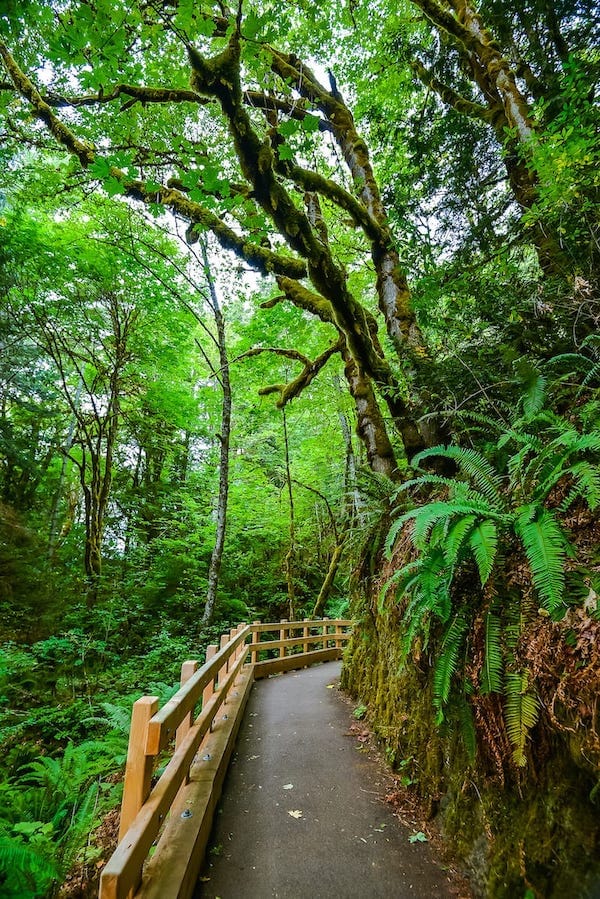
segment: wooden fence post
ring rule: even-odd
[[[303,652],[306,653],[309,651],[308,648],[309,644],[307,639],[309,635],[309,628],[305,625],[304,624],[303,631],[303,637],[305,638],[305,642],[303,644]],[[304,619],[305,622],[309,620],[311,620],[307,618]]]
[[[286,628],[280,627],[280,634],[279,639],[283,641],[286,637]],[[286,654],[286,648],[282,645],[279,650],[279,657],[284,658]],[[280,619],[280,626],[286,623],[289,621],[286,619]]]
[[[202,696],[202,708],[204,708],[213,696],[215,691],[215,678],[213,677],[204,688]],[[215,656],[218,650],[218,646],[215,644],[209,644],[206,649],[206,663]],[[213,728],[213,724],[211,721],[210,729],[212,733]]]
[[[213,678],[206,686],[203,691],[202,698],[202,706],[204,708],[214,694],[214,689],[215,679]],[[218,650],[218,646],[215,644],[209,644],[206,649],[206,657],[205,661],[207,662],[215,656]]]
[[[119,831],[119,841],[123,838],[149,795],[154,761],[154,756],[145,756],[145,749],[147,726],[149,721],[158,710],[159,704],[159,698],[154,696],[143,696],[134,703],[132,710],[132,715],[129,739]]]
[[[340,649],[342,646],[342,640],[341,638],[343,633],[342,629],[342,625],[337,621],[335,627],[335,632],[336,638],[335,642],[336,648]]]
[[[179,726],[176,731],[175,747],[176,749],[180,746],[191,727],[193,718],[193,710],[190,710]],[[180,682],[180,686],[184,686],[193,674],[198,670],[199,664],[197,660],[187,660],[182,664]],[[189,771],[184,781],[184,785],[189,783]]]
[[[260,636],[259,630],[252,633],[252,644],[259,642]],[[251,652],[251,663],[254,664],[257,662],[257,651],[253,649]],[[260,625],[260,620],[257,620],[252,623],[255,625]]]
[[[229,669],[229,660],[226,660],[222,665],[218,672],[217,677],[217,689],[219,688]],[[230,638],[228,633],[221,635],[220,639],[219,650],[222,650],[229,642]]]
[[[238,658],[243,654],[246,645],[246,641],[240,642],[240,644],[236,652],[236,658]],[[243,622],[239,622],[237,629],[238,635],[247,625]]]
[[[328,647],[328,642],[327,638],[328,630],[328,620],[327,618],[323,618],[323,649],[327,649]]]

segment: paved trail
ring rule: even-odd
[[[375,762],[357,750],[357,740],[348,734],[350,711],[331,684],[337,684],[341,664],[333,662],[257,682],[252,691],[227,780],[203,874],[195,899],[382,899],[445,899],[453,894],[427,843],[408,843],[409,833],[380,799],[384,776]]]

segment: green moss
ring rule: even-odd
[[[356,631],[344,664],[341,683],[357,701],[368,706],[368,719],[390,758],[397,761],[411,759],[411,777],[436,816],[449,849],[469,872],[476,895],[505,899],[525,896],[528,889],[544,899],[561,899],[566,896],[585,897],[600,881],[600,813],[591,796],[598,781],[576,745],[571,746],[560,734],[536,732],[544,741],[543,762],[522,781],[499,783],[479,754],[472,765],[460,729],[453,721],[437,728],[431,694],[432,672],[426,660],[401,664],[399,623],[393,614],[379,614],[374,618],[366,617]]]

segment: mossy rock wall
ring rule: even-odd
[[[346,655],[342,673],[342,685],[358,702],[367,706],[370,724],[385,747],[388,758],[411,777],[441,829],[451,852],[462,862],[479,897],[571,899],[600,897],[600,794],[598,778],[587,763],[582,764],[581,747],[540,720],[530,738],[541,746],[531,757],[543,760],[523,772],[495,770],[479,733],[469,752],[470,738],[456,722],[459,710],[449,710],[447,723],[438,726],[432,700],[432,671],[427,654],[403,664],[401,660],[398,616],[393,613],[372,612],[359,624]]]

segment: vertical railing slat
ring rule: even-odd
[[[193,709],[186,716],[180,725],[177,729],[176,734],[175,745],[176,749],[180,746],[191,727],[193,719]],[[182,664],[180,680],[180,686],[184,686],[194,673],[198,670],[199,664],[198,660],[187,660]],[[189,770],[184,781],[184,785],[189,784]]]
[[[146,733],[149,720],[158,711],[159,703],[159,698],[155,696],[143,696],[134,703],[132,710],[131,726],[130,730],[119,831],[119,841],[124,836],[149,795],[154,761],[154,757],[145,755],[144,748],[146,741]]]
[[[258,643],[260,638],[260,634],[258,630],[257,630],[252,633],[252,644]],[[257,656],[258,654],[256,650],[251,650],[251,664],[255,664],[257,661]],[[256,620],[252,623],[255,625],[259,625],[261,624],[260,620]]]

